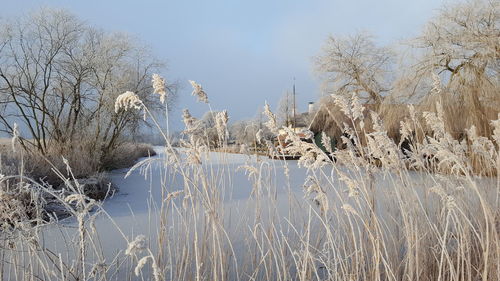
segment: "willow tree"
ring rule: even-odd
[[[483,135],[491,135],[489,121],[496,118],[500,105],[499,63],[500,55],[500,5],[499,1],[476,0],[459,3],[449,4],[443,7],[436,16],[426,24],[421,35],[413,40],[411,46],[419,52],[416,61],[398,83],[398,89],[395,94],[403,93],[415,102],[421,103],[424,108],[429,108],[439,100],[448,112],[447,121],[458,132],[470,126],[475,125]],[[442,88],[437,91],[431,91],[431,87],[437,87]]]

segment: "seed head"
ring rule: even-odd
[[[157,74],[153,74],[152,77],[152,82],[154,90],[154,94],[155,93],[160,95],[160,100],[163,104],[165,101],[165,97],[167,93],[165,89],[165,81],[161,76]]]
[[[142,258],[138,261],[138,263],[136,267],[135,266],[134,272],[136,276],[139,276],[142,269],[147,262],[150,257],[151,256],[146,256]]]
[[[118,96],[115,102],[115,113],[118,113],[119,109],[123,108],[123,109],[127,110],[130,108],[141,109],[142,102],[138,96],[134,93],[130,91],[126,91],[126,92]]]
[[[201,85],[195,82],[196,81],[189,80],[190,84],[192,85],[193,89],[192,95],[197,97],[199,102],[209,103],[208,102],[208,97],[206,93],[203,89]]]
[[[217,112],[216,117],[216,128],[219,136],[222,138],[224,137],[226,133],[226,129],[228,121],[229,118],[226,110],[224,110],[220,112]]]
[[[267,116],[268,120],[268,121],[264,123],[269,129],[271,132],[277,135],[279,130],[278,129],[276,118],[276,115],[271,111],[269,106],[266,101],[264,108],[264,114]]]
[[[125,252],[126,255],[132,255],[137,252],[139,252],[145,249],[146,247],[146,236],[144,235],[138,235],[133,241],[129,243],[127,248]]]

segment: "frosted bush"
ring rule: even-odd
[[[239,153],[246,155],[249,155],[250,153],[248,149],[248,146],[245,144],[241,144],[240,146]]]

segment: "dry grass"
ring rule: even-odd
[[[254,189],[250,199],[237,213],[230,213],[225,201],[236,185],[229,184],[236,173],[225,165],[203,163],[207,145],[199,142],[200,138],[190,138],[184,145],[184,158],[167,142],[167,156],[162,177],[168,179],[172,172],[182,177],[183,186],[182,190],[172,190],[168,180],[161,185],[162,191],[161,205],[150,207],[160,215],[150,217],[150,225],[155,226],[156,237],[149,238],[141,236],[131,239],[124,235],[129,243],[124,255],[120,254],[115,258],[127,261],[125,266],[107,266],[97,275],[104,279],[121,272],[123,278],[137,277],[153,280],[450,280],[497,280],[500,276],[500,239],[498,228],[500,186],[498,182],[477,178],[472,172],[470,160],[460,151],[461,147],[444,128],[439,115],[425,117],[434,133],[426,142],[415,148],[410,156],[404,157],[399,153],[398,144],[388,137],[376,116],[371,117],[373,132],[356,132],[366,117],[351,115],[351,135],[365,137],[365,146],[352,146],[349,139],[343,139],[346,149],[333,152],[337,162],[333,162],[316,146],[289,132],[289,145],[282,150],[299,151],[302,156],[298,163],[308,170],[304,183],[304,194],[298,196],[290,188],[287,198],[276,198],[276,191],[284,187],[276,185],[274,176],[281,170],[272,164],[249,162],[239,168],[247,173]],[[90,257],[103,255],[89,247],[79,246],[80,254],[74,258],[62,258],[62,264],[77,264],[72,267],[51,271],[40,269],[37,274],[53,280],[66,276],[74,276],[81,280],[92,280],[90,273],[98,261]],[[489,151],[491,158],[481,164],[485,168],[499,170],[499,145],[469,134],[468,138],[477,153]],[[86,223],[88,214],[81,208],[78,214],[80,245],[97,238],[98,230],[91,232]],[[434,150],[431,161],[450,170],[451,176],[444,176],[428,169],[421,156]],[[406,167],[419,166],[422,172],[414,173]],[[153,160],[146,160],[133,168],[148,166]],[[216,161],[224,163],[225,154],[221,153]],[[22,271],[25,277],[30,275],[30,271]]]
[[[67,190],[67,179],[70,178],[77,182],[81,193],[92,200],[103,200],[112,195],[118,188],[110,182],[102,168],[113,169],[131,167],[140,158],[156,154],[150,145],[142,144],[125,143],[118,147],[109,158],[104,159],[105,167],[100,161],[100,153],[94,150],[84,142],[64,147],[54,146],[48,150],[49,154],[45,156],[37,153],[23,151],[20,147],[16,147],[16,153],[12,148],[12,143],[10,139],[2,139],[0,145],[0,174],[10,178],[2,180],[0,187],[0,209],[0,213],[5,214],[0,219],[1,224],[14,225],[23,221],[36,221],[49,219],[47,215],[53,212],[60,217],[66,217],[70,212],[48,192],[35,192],[37,185],[57,191]],[[32,178],[33,182],[25,181],[23,177]]]
[[[340,107],[336,105],[332,97],[328,96],[329,97],[323,97],[319,103],[321,105],[318,109],[314,114],[314,116],[309,127],[310,130],[316,133],[324,132],[331,137],[335,139],[337,144],[341,144],[341,137],[344,133],[344,124],[348,125],[352,125],[351,122],[344,112],[342,112]]]
[[[283,153],[300,153],[298,164],[304,169],[303,192],[293,191],[292,186],[298,184],[290,172],[287,162],[248,161],[238,169],[245,172],[253,189],[249,200],[237,208],[230,208],[229,197],[240,186],[233,182],[238,173],[232,164],[225,162],[227,155],[221,152],[213,164],[207,156],[209,141],[204,143],[203,132],[187,129],[182,151],[177,151],[166,137],[166,157],[162,159],[161,194],[158,205],[149,205],[148,224],[155,235],[130,237],[131,233],[120,233],[129,246],[109,260],[101,248],[100,233],[94,222],[100,211],[100,205],[85,196],[74,177],[59,173],[65,182],[70,194],[54,194],[76,219],[77,231],[64,247],[73,249],[73,255],[62,255],[42,246],[39,228],[25,225],[14,235],[6,231],[1,234],[5,245],[16,245],[2,249],[2,276],[14,280],[38,279],[47,280],[103,280],[140,278],[146,280],[405,280],[487,281],[500,279],[500,183],[497,178],[483,178],[477,175],[470,152],[481,158],[481,170],[498,173],[500,169],[500,118],[491,123],[492,139],[478,136],[472,127],[461,142],[447,130],[440,104],[436,106],[437,112],[409,119],[400,124],[401,140],[410,139],[411,153],[401,154],[401,144],[389,137],[379,116],[364,108],[355,100],[335,104],[347,116],[341,139],[346,149],[326,152],[288,129],[288,146],[280,148]],[[410,132],[427,125],[431,133],[421,142],[414,141],[415,136]],[[133,170],[150,166],[156,159],[147,159],[134,166]],[[222,122],[219,129],[219,142],[224,143],[226,124]],[[49,187],[35,185],[46,193],[54,193]],[[268,124],[271,131],[276,130],[272,119]],[[276,180],[282,172],[285,182]],[[284,191],[284,196],[277,196],[279,190]],[[275,147],[269,140],[262,140],[268,144]]]
[[[9,138],[0,138],[0,147],[3,149],[7,146],[11,144],[11,139]]]
[[[132,167],[136,162],[139,158],[152,156],[156,155],[156,153],[151,145],[144,143],[137,143],[125,142],[117,147],[110,155],[103,160],[102,167],[107,170],[119,169],[122,168]]]
[[[232,149],[227,146],[227,114],[219,114],[212,137],[186,109],[184,116],[186,127],[180,150],[174,147],[154,116],[137,95],[129,91],[118,97],[115,109],[142,110],[160,130],[166,144],[164,158],[143,160],[132,167],[128,174],[136,170],[147,171],[155,163],[161,165],[160,174],[148,180],[159,182],[159,198],[146,200],[148,208],[145,218],[150,237],[122,231],[112,217],[104,211],[100,202],[89,197],[95,190],[103,190],[106,184],[82,182],[79,178],[104,168],[119,168],[132,165],[137,158],[153,154],[150,146],[126,144],[104,154],[85,140],[51,147],[46,157],[22,152],[5,152],[0,160],[0,280],[212,280],[216,281],[241,280],[430,281],[479,281],[500,280],[500,128],[498,81],[477,80],[479,76],[491,70],[467,62],[465,69],[472,72],[459,73],[444,93],[438,86],[412,110],[398,103],[387,103],[377,107],[360,104],[355,94],[352,98],[336,97],[324,101],[310,128],[317,132],[323,131],[336,138],[338,150],[334,150],[327,135],[321,136],[325,151],[288,128],[282,128],[286,133],[286,147],[276,148],[271,139],[258,138],[273,153],[301,155],[297,163],[305,177],[297,179],[289,162],[252,160],[250,154],[237,169],[227,160]],[[117,227],[109,244],[122,240],[128,244],[120,251],[106,252],[98,222]],[[54,202],[75,220],[65,226],[44,209]],[[251,188],[248,200],[235,202],[232,197],[242,185],[236,179],[246,178]],[[199,84],[190,81],[194,89],[193,94],[213,113],[207,94]],[[266,104],[264,113],[270,119],[265,124],[273,134],[278,132],[276,117]],[[168,97],[161,77],[154,76],[154,89],[162,100]],[[54,232],[65,233],[53,248],[48,241]],[[495,36],[490,48],[497,63],[498,41]],[[449,68],[449,59],[436,52],[429,52]],[[221,152],[209,155],[210,144],[222,144]],[[439,34],[438,38],[427,41],[433,46],[448,34]],[[449,42],[456,45],[456,39],[474,39],[476,36],[458,36]],[[52,228],[44,228],[42,219],[54,221]],[[427,74],[435,70],[435,60],[425,60],[431,68]],[[43,181],[56,182],[62,186],[57,189]],[[471,60],[482,56],[465,49],[465,54],[473,53]],[[2,149],[10,147],[4,139]]]
[[[134,165],[137,160],[142,157],[154,156],[156,154],[151,145],[143,143],[138,143],[124,142],[105,156],[103,156],[100,150],[95,148],[93,143],[82,141],[75,143],[62,145],[58,144],[51,145],[48,149],[46,156],[36,152],[21,152],[22,148],[17,146],[17,154],[12,151],[12,144],[10,139],[2,139],[0,146],[0,154],[3,158],[3,163],[4,169],[9,168],[12,172],[19,172],[22,168],[24,173],[32,178],[56,185],[61,184],[61,179],[53,170],[65,171],[67,165],[66,160],[72,168],[72,172],[75,178],[84,178],[92,176],[100,172],[108,170],[130,167]],[[65,176],[70,176],[66,171]]]
[[[199,158],[183,160],[170,152],[168,158],[174,162],[165,169],[173,169],[184,178],[184,190],[172,191],[166,184],[159,222],[152,222],[161,225],[157,239],[148,249],[159,252],[154,256],[154,266],[159,267],[158,280],[303,280],[497,280],[500,276],[500,239],[498,228],[500,186],[498,181],[481,179],[473,175],[472,163],[462,149],[473,149],[478,153],[488,151],[489,161],[482,161],[482,168],[499,171],[498,144],[469,134],[470,146],[463,146],[448,133],[440,122],[442,115],[424,118],[433,132],[425,142],[414,148],[413,154],[402,156],[399,146],[386,133],[377,117],[371,116],[370,132],[358,123],[368,120],[363,116],[350,119],[350,134],[357,137],[353,140],[343,138],[346,149],[334,152],[335,164],[322,150],[289,131],[289,144],[283,152],[300,152],[299,164],[308,170],[304,185],[305,190],[303,200],[290,194],[285,203],[289,210],[284,213],[274,192],[283,186],[276,186],[273,176],[279,171],[275,167],[269,172],[269,165],[250,162],[240,168],[247,172],[254,188],[247,212],[228,215],[223,190],[230,192],[234,186],[223,184],[236,175],[223,166],[214,168],[209,162],[200,165]],[[187,155],[203,155],[205,150],[197,143],[185,143]],[[424,161],[431,161],[452,176],[447,176],[437,173]],[[143,269],[145,275],[154,278],[154,271]],[[418,168],[421,172],[412,172],[408,167]],[[359,145],[361,137],[365,138],[363,146]],[[229,225],[239,225],[236,230]],[[420,126],[416,123],[405,126]],[[177,229],[168,226],[178,225]]]

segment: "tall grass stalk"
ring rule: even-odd
[[[31,198],[42,206],[49,195],[59,201],[74,217],[74,222],[62,223],[53,218],[48,227],[37,217],[28,222],[21,220],[5,221],[2,212],[13,212],[7,209],[0,211],[2,226],[1,272],[4,279],[15,280],[184,280],[448,280],[500,280],[500,185],[498,179],[483,176],[474,168],[480,160],[485,170],[499,172],[500,120],[493,121],[491,125],[495,133],[491,139],[478,136],[471,127],[465,141],[454,140],[444,128],[440,111],[425,113],[423,117],[402,120],[401,131],[410,130],[405,136],[411,145],[411,150],[403,152],[400,144],[388,137],[378,116],[372,113],[369,132],[363,115],[365,111],[355,98],[336,101],[350,119],[349,124],[344,124],[344,150],[324,150],[298,136],[293,130],[286,128],[288,146],[278,148],[278,153],[297,154],[301,156],[297,162],[258,159],[254,156],[210,152],[208,139],[198,125],[199,120],[185,113],[186,130],[182,148],[175,147],[155,117],[141,102],[128,93],[117,105],[133,110],[143,110],[160,131],[165,141],[163,156],[138,162],[126,175],[141,172],[149,177],[151,194],[148,200],[147,229],[141,229],[142,233],[127,233],[111,214],[107,214],[101,203],[86,198],[71,173],[58,173],[68,186],[65,192],[57,191],[21,176],[14,186],[8,183],[16,176],[1,176],[0,181],[2,188],[1,199],[20,193],[23,186],[34,192]],[[106,240],[98,222],[108,222],[116,228],[124,247],[116,252],[106,252]],[[423,119],[433,131],[423,139],[416,140],[411,132],[418,130]],[[66,239],[52,245],[44,240],[46,234],[55,229]],[[227,116],[221,116],[223,122],[218,123],[219,143],[225,145]],[[196,82],[195,95],[211,109],[206,92]],[[269,130],[277,131],[272,112],[266,107]],[[153,198],[154,188],[160,188],[159,198]],[[232,162],[233,157],[244,160],[237,165]],[[22,205],[15,205],[17,212],[22,214]],[[328,137],[324,136],[324,146],[328,148]]]

